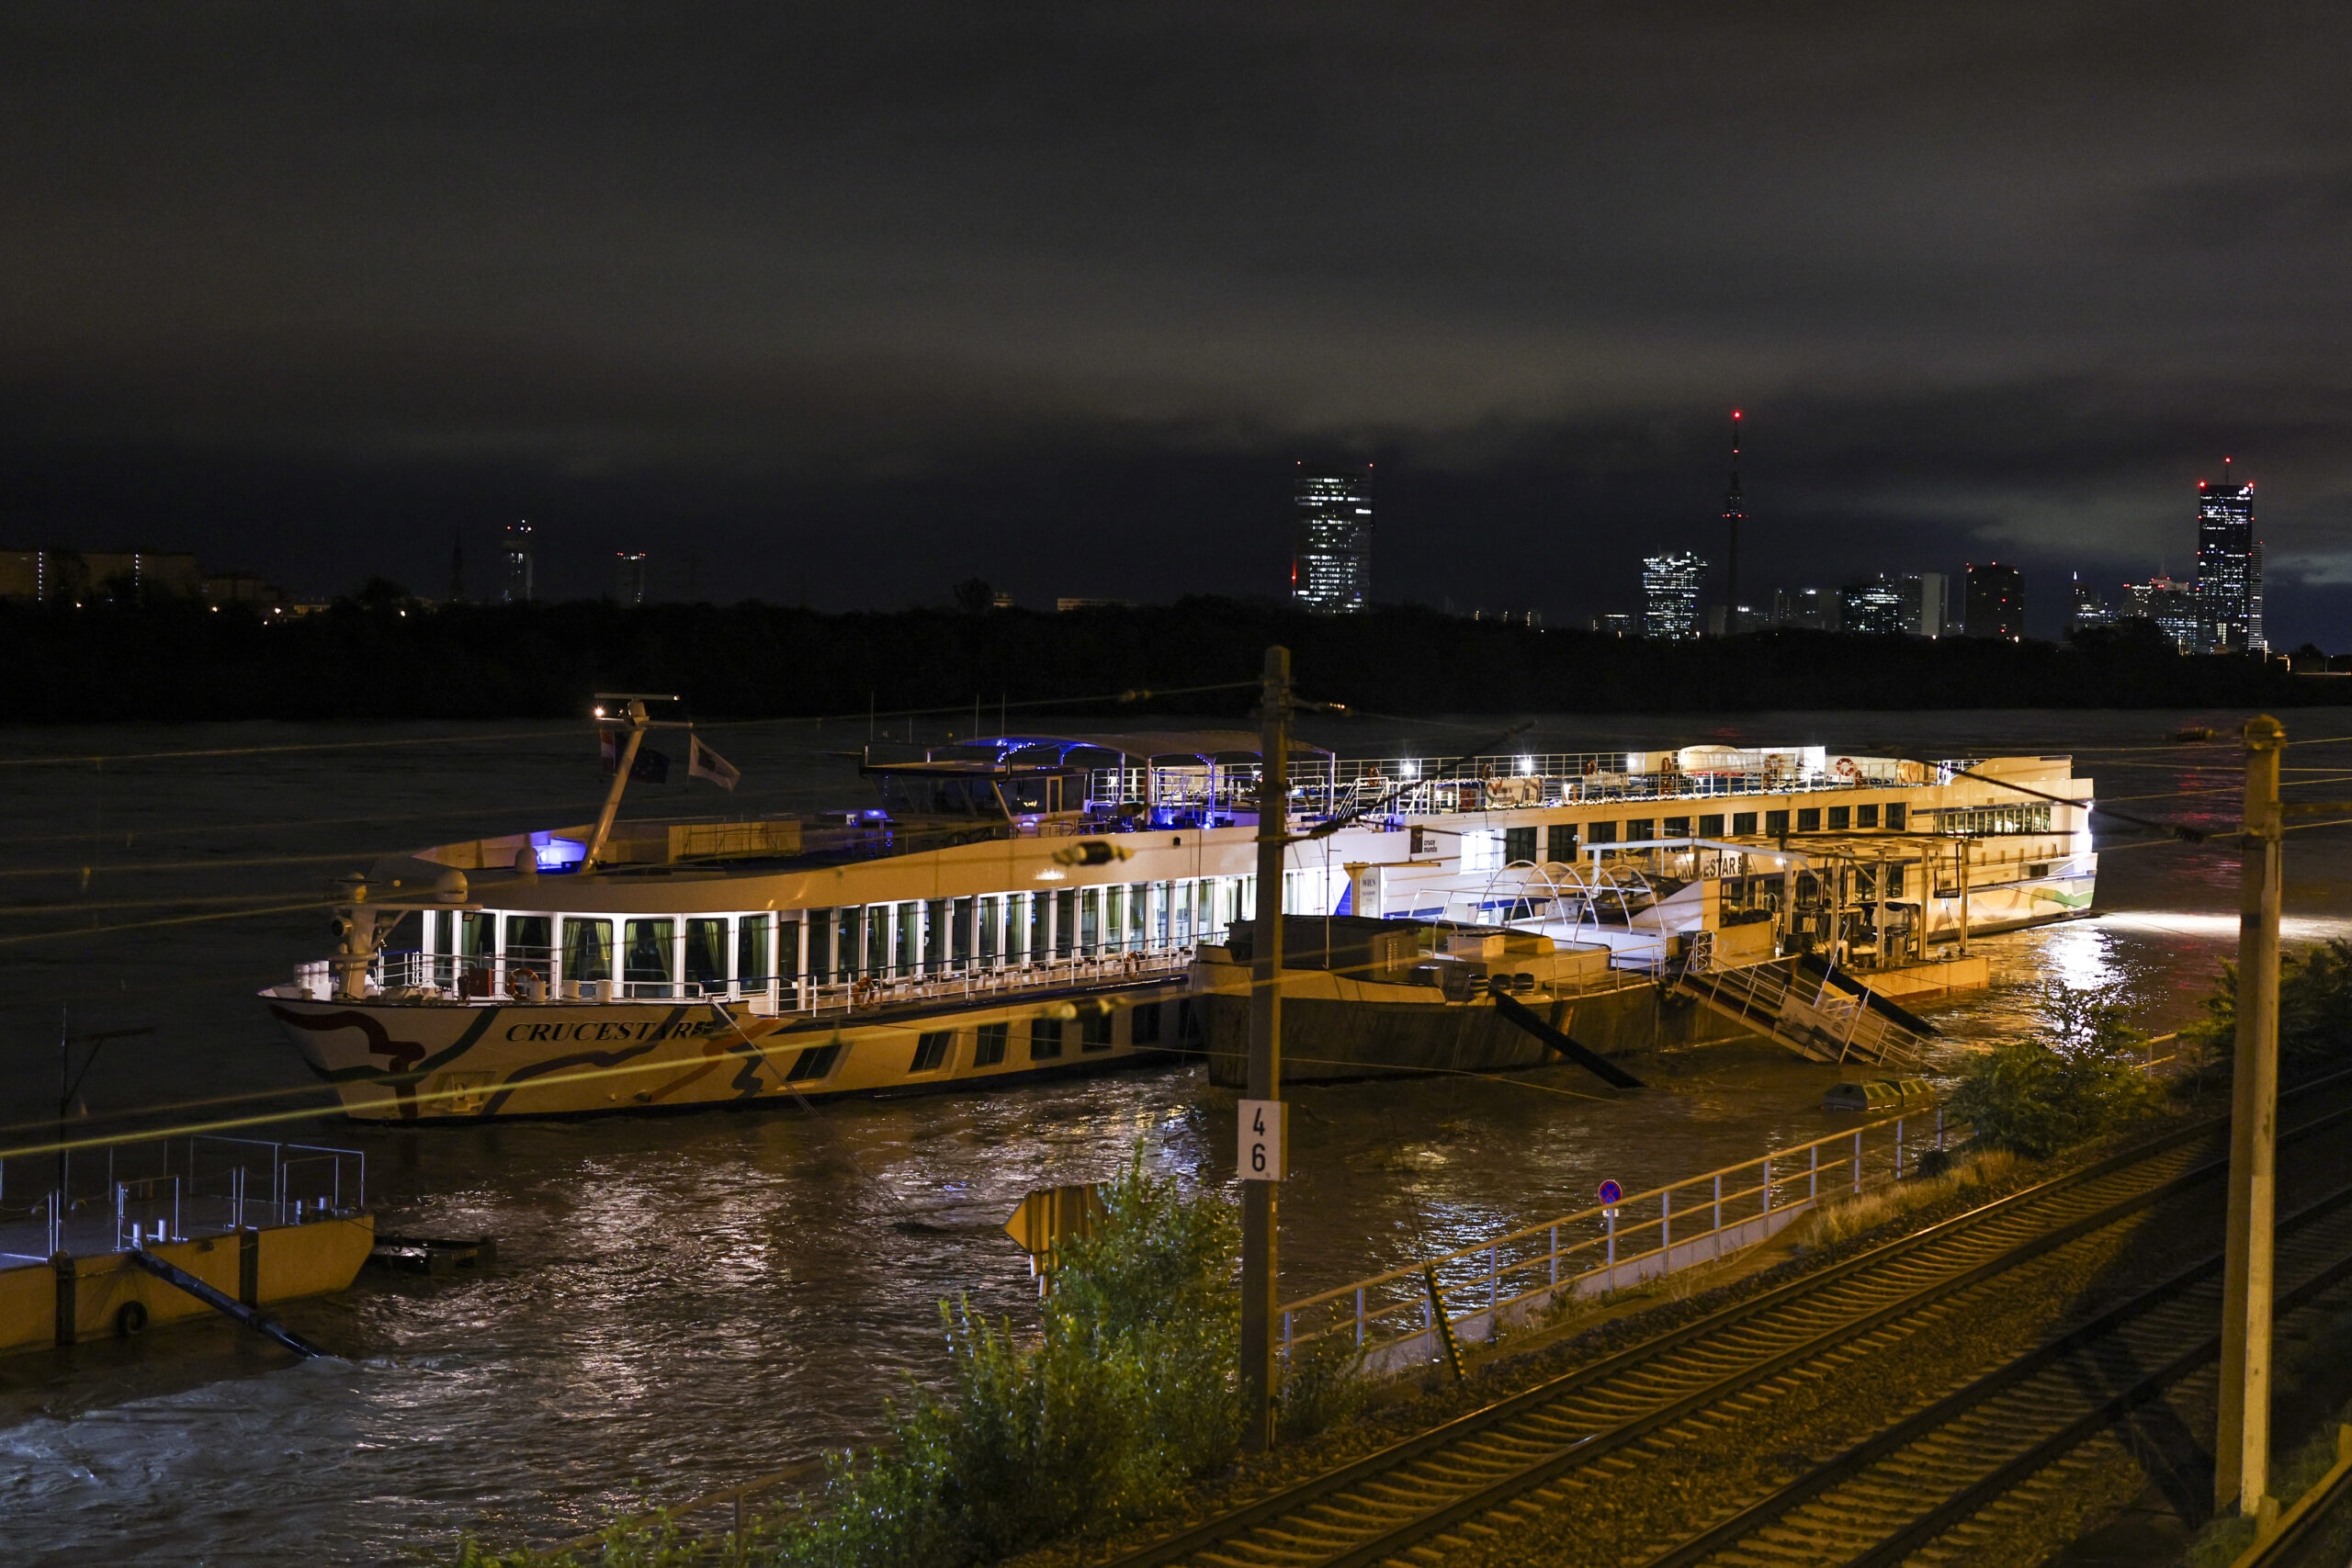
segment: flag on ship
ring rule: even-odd
[[[689,777],[704,778],[730,792],[736,787],[741,776],[740,771],[700,740],[698,736],[690,734]]]
[[[631,782],[666,784],[669,769],[669,760],[665,754],[650,747],[640,745],[628,771]],[[600,732],[602,773],[608,778],[616,771],[621,748],[620,732],[608,728]]]

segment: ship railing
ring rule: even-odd
[[[800,988],[805,1000],[796,1010],[810,1014],[853,1014],[886,1007],[933,1001],[963,1001],[978,1005],[994,998],[1049,990],[1158,981],[1187,972],[1194,953],[1189,947],[1072,956],[1020,964],[963,969],[927,976],[893,977],[851,976],[815,981]]]
[[[356,1150],[203,1134],[135,1139],[49,1155],[0,1159],[0,1262],[57,1254],[93,1255],[259,1227],[296,1224],[360,1213],[366,1208],[366,1158]]]
[[[1766,1239],[1804,1214],[1922,1173],[1923,1157],[1965,1142],[1971,1125],[1939,1107],[1853,1128],[1517,1229],[1284,1303],[1279,1309],[1279,1348],[1286,1368],[1311,1345],[1337,1339],[1374,1374],[1392,1374],[1428,1363],[1442,1354],[1435,1314],[1442,1311],[1458,1341],[1481,1341],[1564,1304],[1715,1260]]]

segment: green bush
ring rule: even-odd
[[[2112,991],[2081,990],[2049,985],[2040,998],[2041,1027],[2035,1035],[2005,1043],[1969,1066],[1951,1099],[1954,1111],[1972,1121],[1978,1142],[2037,1159],[2115,1128],[2150,1111],[2162,1100],[2163,1089],[2137,1067],[2141,1033],[2124,1023],[2125,1008]]]
[[[1362,1412],[1372,1392],[1361,1353],[1351,1341],[1336,1333],[1313,1340],[1293,1355],[1280,1392],[1277,1415],[1278,1437],[1291,1442],[1311,1437]]]
[[[2282,955],[2279,988],[2279,1059],[2282,1073],[2306,1074],[2352,1063],[2352,942],[2335,938],[2304,952]],[[2216,988],[2205,1000],[2206,1017],[2182,1032],[2185,1037],[2204,1046],[2215,1059],[2227,1061],[2234,1055],[2238,973],[2235,964],[2225,964]]]
[[[942,1307],[956,1365],[944,1393],[915,1392],[906,1409],[892,1412],[890,1446],[862,1456],[837,1455],[812,1520],[779,1524],[764,1561],[796,1568],[893,1568],[989,1562],[1061,1536],[1108,1529],[1166,1505],[1185,1483],[1230,1462],[1240,1429],[1232,1377],[1238,1356],[1237,1225],[1227,1204],[1146,1173],[1139,1147],[1128,1168],[1107,1186],[1093,1233],[1064,1247],[1035,1342],[1017,1342],[1010,1328]]]

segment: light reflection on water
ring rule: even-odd
[[[1028,1312],[1035,1285],[1000,1226],[1025,1190],[1107,1175],[1140,1137],[1155,1169],[1218,1186],[1232,1179],[1232,1101],[1188,1069],[1047,1083],[1006,1094],[640,1119],[407,1133],[330,1124],[315,1136],[368,1147],[372,1187],[405,1229],[498,1237],[502,1268],[487,1280],[368,1279],[340,1299],[293,1304],[293,1325],[354,1359],[300,1365],[209,1323],[0,1365],[0,1507],[14,1562],[374,1563],[471,1527],[503,1543],[589,1529],[641,1495],[680,1498],[875,1434],[882,1400],[943,1364],[937,1303],[963,1297],[989,1316]],[[1295,1176],[1282,1194],[1284,1292],[1304,1293],[1588,1205],[1604,1177],[1635,1190],[1835,1131],[1818,1096],[1838,1072],[1765,1048],[1719,1047],[1633,1064],[1653,1089],[1610,1101],[1577,1071],[1295,1088]],[[17,836],[104,829],[75,858],[234,857],[398,848],[476,821],[503,826],[582,785],[571,738],[450,761],[424,748],[375,756],[114,771],[1,802]],[[283,963],[314,954],[315,914],[41,949],[1,976],[0,1077],[15,1120],[35,1113],[54,1071],[55,996],[75,995],[77,1029],[165,1022],[157,1048],[103,1058],[91,1086],[97,1107],[300,1084],[299,1069],[249,997]],[[2030,1025],[2035,985],[2119,987],[2152,1030],[2187,1021],[2236,939],[2234,858],[2169,845],[2107,858],[2097,919],[1979,940],[1996,964],[1992,991],[1929,1010],[1963,1049]],[[1546,720],[1531,749],[1791,739],[1937,755],[2146,743],[2183,723],[2232,724],[2230,716],[1909,714],[1647,721]],[[2318,836],[2290,852],[2290,941],[2352,933],[2339,849]],[[854,780],[750,731],[729,755],[785,790],[763,808],[839,803]],[[214,727],[0,740],[0,750],[161,750],[227,737],[322,738],[308,727]],[[331,797],[334,816],[466,808],[450,828],[173,834],[198,827],[298,818]],[[2219,748],[2134,760],[2127,794],[2146,794],[2230,760]],[[275,871],[212,872],[192,892],[309,890]],[[2341,715],[2312,720],[2313,734],[2352,731]]]

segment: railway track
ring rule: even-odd
[[[1703,1445],[1725,1408],[1752,1412],[1796,1383],[1832,1377],[1848,1365],[1968,1312],[2036,1270],[2056,1267],[2069,1248],[2218,1177],[2225,1168],[2226,1122],[2218,1119],[2181,1129],[1726,1307],[1335,1470],[1113,1560],[1118,1568],[1188,1563],[1220,1568],[1358,1568],[1392,1560],[1430,1564],[1464,1549],[1490,1544],[1625,1473],[1634,1460],[1681,1443]],[[2352,1075],[2339,1075],[2293,1093],[2297,1122],[2279,1134],[2285,1148],[2352,1121]],[[1787,1516],[1839,1483],[1834,1477],[1782,1511]],[[1701,1556],[1737,1544],[1711,1539]]]
[[[1706,1531],[1650,1559],[1647,1568],[1683,1568],[1691,1564],[1880,1564],[1972,1561],[1981,1537],[2007,1522],[1987,1515],[2032,1509],[2040,1493],[2064,1482],[2050,1472],[2084,1441],[2214,1366],[2218,1357],[2222,1256],[2215,1254],[1948,1395],[1910,1418],[1774,1492]],[[2279,1221],[2279,1317],[2343,1306],[2352,1295],[2352,1187],[2344,1188]]]

